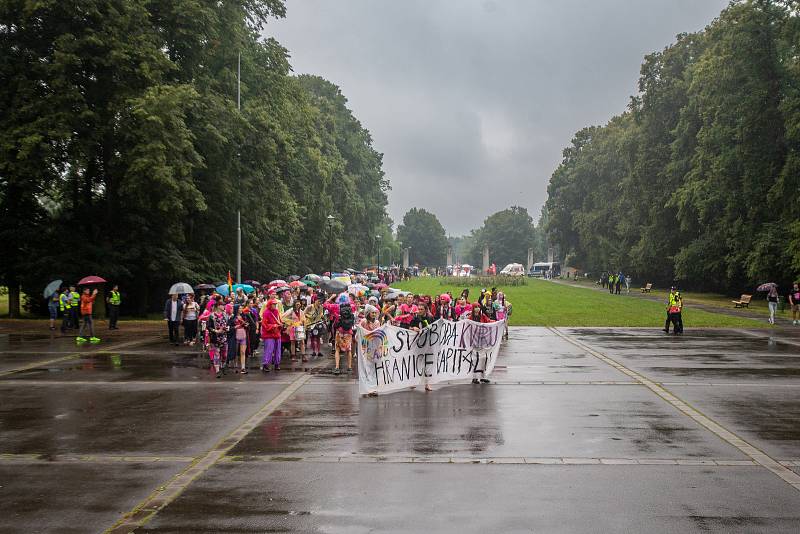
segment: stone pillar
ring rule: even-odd
[[[403,248],[402,266],[406,270],[409,266],[409,248]]]
[[[549,247],[548,250],[548,262],[552,262],[554,261],[555,251],[553,247]]]
[[[483,247],[482,270],[481,275],[486,275],[489,268],[489,249],[488,244]]]
[[[527,255],[527,272],[531,272],[530,271],[533,266],[534,262],[534,257],[533,248],[528,248]]]
[[[453,251],[452,247],[448,247],[447,250],[447,261],[446,265],[451,266],[453,265]]]

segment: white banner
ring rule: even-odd
[[[386,324],[373,332],[358,328],[355,339],[359,373],[359,390],[361,394],[376,392],[380,394],[401,390],[414,386],[460,380],[488,378],[494,368],[504,328],[505,322],[481,323],[465,320],[456,322],[440,319],[419,332]]]

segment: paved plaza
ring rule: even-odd
[[[321,532],[330,533],[393,532],[799,532],[800,520],[800,343],[794,338],[759,331],[705,330],[674,336],[643,329],[515,327],[502,348],[492,385],[438,385],[433,392],[411,391],[360,399],[355,379],[330,374],[331,358],[285,366],[281,373],[229,375],[218,381],[208,369],[208,358],[149,335],[78,348],[68,338],[0,333],[0,533],[33,532]]]

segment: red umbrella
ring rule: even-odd
[[[384,289],[388,287],[388,285],[383,283],[379,283],[374,285],[374,289],[380,290]]]
[[[298,280],[296,280],[289,283],[289,286],[294,288],[303,287],[307,287],[306,284]]]
[[[102,283],[106,283],[107,281],[101,277],[92,275],[82,278],[78,283],[78,285],[85,285]]]

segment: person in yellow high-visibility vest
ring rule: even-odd
[[[119,309],[121,302],[121,297],[118,285],[114,285],[107,298],[109,317],[109,329],[114,330],[118,329],[117,325],[119,314]]]
[[[681,294],[673,285],[668,296],[667,307],[667,318],[665,323],[664,332],[669,333],[670,321],[673,325],[674,334],[681,334],[683,331],[682,317],[681,316],[683,304]]]
[[[73,328],[77,329],[80,325],[79,312],[81,296],[76,290],[76,286],[72,285],[69,287],[70,309],[70,320]]]
[[[68,289],[64,289],[59,296],[59,309],[62,314],[62,322],[60,330],[64,334],[71,326],[71,297]]]

